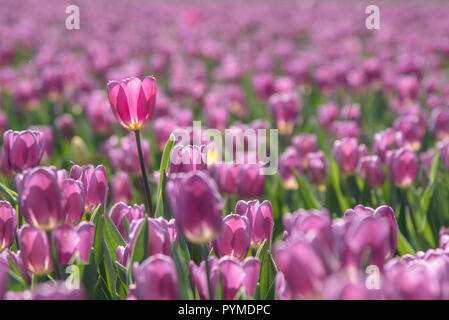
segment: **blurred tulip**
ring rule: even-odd
[[[286,150],[281,155],[279,159],[278,168],[279,166],[279,172],[282,178],[283,182],[284,188],[288,190],[296,190],[298,187],[298,185],[295,174],[295,170],[298,174],[303,172],[300,157],[299,157],[295,148],[290,146],[286,148]]]
[[[362,153],[356,139],[354,138],[343,138],[345,139],[335,141],[333,148],[333,154],[340,169],[343,175],[350,175],[354,174],[360,159]]]
[[[238,172],[236,180],[237,188],[237,193],[241,198],[246,199],[251,199],[258,198],[262,197],[265,191],[265,177],[260,171],[261,165],[253,165],[250,164],[246,165],[241,165]]]
[[[317,139],[315,135],[311,134],[301,134],[301,135],[293,137],[292,138],[292,144],[295,148],[300,158],[303,167],[304,167],[306,163],[305,159],[307,154],[313,152],[317,152],[318,150],[317,143]]]
[[[42,230],[35,229],[28,225],[24,225],[19,231],[20,256],[27,270],[32,273],[38,275],[44,275],[50,273],[53,269],[52,260],[50,254],[50,249],[46,233]]]
[[[194,172],[198,170],[205,170],[207,167],[207,160],[205,155],[203,151],[204,147],[192,145],[184,146],[178,145],[173,148],[170,158],[170,164],[169,175],[179,173],[183,173]]]
[[[290,136],[293,132],[298,117],[301,111],[302,107],[300,98],[295,92],[290,93],[278,93],[271,96],[269,100],[269,110],[272,115],[281,135],[285,135]]]
[[[374,151],[384,164],[387,158],[387,152],[397,147],[402,146],[397,144],[400,140],[397,133],[393,129],[389,128],[375,134],[374,137]]]
[[[136,289],[135,291],[137,299],[142,300],[171,300],[180,298],[178,280],[175,265],[170,257],[160,254],[147,258],[141,265],[135,264],[133,274],[135,279]]]
[[[5,249],[9,248],[12,244],[16,235],[18,222],[17,219],[17,215],[15,209],[11,206],[9,202],[5,201],[0,201],[0,253]]]
[[[418,171],[418,162],[416,154],[411,150],[402,148],[397,150],[389,151],[387,154],[387,164],[390,178],[395,185],[400,188],[407,188],[411,186],[415,181],[417,177]]]
[[[217,238],[221,230],[222,224],[222,219],[223,201],[219,193],[216,184],[211,178],[201,171],[197,171],[186,174],[177,174],[174,178],[170,178],[167,184],[167,193],[171,209],[176,221],[178,228],[187,240],[194,243],[206,243]]]
[[[129,203],[132,199],[132,186],[131,182],[127,173],[123,172],[118,172],[111,177],[111,181],[112,199],[114,203],[121,202]]]
[[[119,82],[117,81],[109,81],[107,87],[108,95],[112,111],[121,125],[128,130],[141,130],[151,120],[154,110],[156,99],[156,81],[154,77],[148,76],[142,81],[137,78],[127,78]]]
[[[362,178],[363,179],[368,182],[369,185],[373,188],[379,188],[383,186],[385,181],[385,175],[382,166],[382,164],[378,156],[365,156],[360,159],[357,170]]]
[[[99,205],[105,205],[108,190],[108,186],[107,175],[105,167],[102,165],[95,167],[90,165],[83,167],[77,165],[73,165],[70,171],[70,178],[81,181],[84,186],[85,201],[86,211],[91,212]]]
[[[3,147],[3,151],[5,154],[6,162],[9,168],[16,172],[21,172],[26,169],[38,166],[42,158],[45,148],[44,134],[38,131],[30,130],[17,132],[17,131],[8,130],[4,133],[3,138],[4,143]]]
[[[306,172],[309,178],[313,183],[317,185],[320,190],[325,190],[326,186],[325,185],[326,181],[327,163],[323,151],[317,151],[319,152],[308,153],[306,157],[306,161],[307,165],[306,168]]]
[[[60,264],[66,265],[70,264],[73,257],[77,249],[80,240],[78,235],[73,227],[69,224],[64,224],[53,231],[54,242],[55,242],[58,260],[59,265]]]
[[[71,140],[71,149],[74,159],[75,162],[84,165],[88,164],[90,160],[90,153],[87,147],[87,146],[82,138],[78,136],[74,136]]]
[[[328,103],[328,104],[320,106],[318,110],[318,116],[317,114],[318,122],[324,129],[329,130],[338,116],[339,110],[337,105],[333,103]]]
[[[42,133],[42,135],[44,143],[44,152],[42,157],[42,161],[48,161],[52,157],[54,150],[54,137],[53,130],[50,126],[46,126],[41,125],[37,126],[33,126],[29,128],[32,130],[37,131]]]
[[[274,224],[272,204],[267,200],[266,200],[261,203],[257,200],[246,202],[241,200],[236,203],[235,213],[243,216],[247,217],[251,228],[251,246],[256,248],[260,246],[265,239],[268,243],[270,241]]]
[[[213,241],[213,245],[214,251],[218,257],[227,256],[234,257],[240,260],[245,258],[249,249],[251,241],[251,227],[247,217],[235,214],[230,214],[223,219],[223,223],[222,230],[219,237]]]
[[[84,212],[85,203],[84,196],[84,188],[83,183],[77,180],[70,179],[66,179],[62,182],[61,187],[63,195],[63,203],[62,208],[68,220],[71,224],[76,225],[80,222],[83,216]]]
[[[76,129],[75,125],[74,120],[71,114],[65,113],[65,114],[58,116],[55,120],[55,125],[58,130],[58,131],[62,138],[68,140],[72,139],[75,135],[76,133]]]
[[[221,193],[227,195],[233,195],[237,193],[237,187],[236,183],[237,177],[239,170],[239,166],[232,163],[218,163],[208,167],[208,169],[213,173],[211,173],[220,190]]]

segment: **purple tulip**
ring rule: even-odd
[[[383,186],[385,181],[385,175],[383,169],[382,164],[378,156],[365,156],[360,159],[357,170],[361,177],[373,188],[379,188]]]
[[[343,138],[345,139],[335,141],[333,148],[333,153],[336,160],[343,175],[350,175],[354,174],[358,164],[362,152],[355,138]]]
[[[331,225],[332,223],[329,211],[327,209],[317,210],[312,209],[310,210],[299,209],[292,214],[284,214],[282,219],[285,231],[285,239],[292,237],[300,236],[307,237],[311,235],[320,237],[329,248],[332,246],[332,234]]]
[[[18,201],[21,214],[29,224],[35,228],[40,229],[49,230],[55,228],[64,222],[67,216],[63,206],[64,202],[64,196],[60,185],[62,180],[61,175],[65,173],[52,168],[37,167],[32,169],[27,170],[23,174],[16,177],[16,184],[19,195]]]
[[[440,154],[441,160],[447,170],[449,171],[449,139],[448,141],[444,141],[440,142],[437,144],[437,148]]]
[[[222,222],[223,201],[219,193],[215,182],[207,175],[201,171],[197,171],[186,174],[177,174],[174,178],[170,178],[167,184],[167,193],[174,218],[175,217],[178,228],[187,240],[194,243],[206,243],[217,238],[221,230]]]
[[[0,252],[7,248],[11,246],[14,240],[17,230],[17,224],[18,224],[16,211],[10,204],[9,202],[5,201],[0,201]]]
[[[93,223],[89,222],[82,222],[76,227],[76,231],[79,238],[79,242],[77,248],[79,254],[81,259],[84,263],[88,263],[90,255],[94,240],[95,231],[95,227]]]
[[[217,266],[221,276],[223,288],[223,300],[233,300],[242,286],[244,287],[247,295],[251,297],[254,293],[257,283],[260,267],[260,263],[258,259],[252,257],[245,259],[241,264],[238,260],[226,257],[220,259]]]
[[[65,179],[62,183],[61,187],[64,198],[62,208],[67,217],[67,219],[71,224],[76,225],[80,222],[83,216],[84,212],[85,205],[84,196],[84,188],[83,183],[77,180],[71,179]]]
[[[313,152],[317,152],[318,150],[317,143],[317,139],[315,135],[311,134],[301,134],[301,135],[293,137],[292,138],[292,144],[295,148],[300,158],[303,167],[306,163],[305,159],[307,154]]]
[[[236,182],[239,170],[239,166],[232,163],[218,163],[207,167],[210,171],[212,176],[217,184],[222,194],[232,195],[237,193],[237,187]]]
[[[309,178],[313,183],[317,185],[319,189],[324,190],[326,186],[325,185],[326,181],[327,163],[323,151],[317,151],[319,152],[308,153],[306,157],[306,161],[307,165],[306,168],[306,172]]]
[[[353,121],[359,123],[361,122],[361,109],[359,104],[349,104],[342,107],[340,114],[341,114],[341,118],[346,121]]]
[[[94,166],[90,165],[83,167],[77,165],[73,165],[70,171],[70,178],[81,181],[84,186],[85,201],[86,211],[91,212],[99,205],[105,205],[108,189],[107,174],[104,166],[100,165],[94,168]]]
[[[128,203],[132,200],[132,186],[131,182],[127,173],[123,172],[119,172],[111,177],[111,183],[112,199],[115,203],[119,202],[123,202]]]
[[[334,122],[337,118],[338,116],[339,110],[337,105],[333,103],[328,103],[328,104],[320,106],[318,110],[318,116],[317,114],[318,122],[321,126],[327,130],[331,129],[332,126]]]
[[[418,171],[418,160],[415,152],[409,149],[402,148],[400,149],[387,152],[387,163],[389,174],[391,180],[397,187],[402,188],[407,188],[412,185],[415,181],[417,177]]]
[[[402,146],[407,147],[415,151],[419,150],[426,130],[425,126],[422,125],[418,116],[414,115],[404,115],[397,118],[394,123],[394,127],[397,131],[401,133],[402,141],[403,142]]]
[[[59,264],[66,264],[64,265],[70,264],[73,257],[77,249],[80,240],[78,235],[74,228],[69,224],[64,224],[53,231],[52,237],[53,236],[56,247],[57,255]]]
[[[135,293],[138,300],[171,300],[180,298],[176,267],[173,261],[170,257],[160,254],[147,258],[141,265],[135,265],[133,271],[136,287]]]
[[[30,129],[36,131],[41,132],[43,136],[44,146],[44,151],[42,159],[42,161],[47,161],[52,157],[54,149],[54,138],[53,129],[49,126],[45,126],[39,125],[41,126],[34,126],[30,127]]]
[[[137,78],[127,78],[119,82],[117,81],[109,81],[107,87],[108,95],[112,110],[119,123],[125,128],[129,130],[140,130],[150,121],[153,115],[156,99],[156,81],[154,77],[148,76],[142,81]]]
[[[299,113],[301,112],[302,106],[300,98],[294,91],[290,93],[278,93],[271,96],[269,100],[269,110],[272,115],[281,135],[285,135],[290,136],[293,132]]]
[[[254,90],[260,99],[265,100],[267,100],[274,92],[275,94],[275,82],[274,78],[271,74],[265,73],[261,73],[263,74],[258,74],[253,77],[253,84]]]
[[[3,150],[8,168],[16,172],[21,172],[26,169],[38,166],[43,156],[45,146],[44,135],[40,131],[30,130],[17,132],[17,131],[8,130],[4,133],[3,138],[4,143]]]
[[[123,219],[125,218],[130,225],[134,220],[139,220],[145,217],[145,209],[144,205],[140,205],[127,206],[124,202],[119,202],[114,205],[109,211],[109,215],[111,219],[124,239],[127,240],[128,238],[126,234],[124,223]]]
[[[324,278],[327,274],[325,266],[319,255],[312,245],[306,241],[301,239],[296,239],[293,241],[281,244],[276,244],[273,249],[273,256],[279,271],[285,276],[285,285],[284,290],[290,291],[293,298],[311,298],[315,297],[322,286]]]
[[[223,219],[223,223],[222,230],[219,237],[213,241],[213,245],[214,251],[218,257],[227,256],[234,257],[242,261],[247,256],[251,241],[251,227],[247,217],[235,214],[230,214]]]
[[[195,171],[200,170],[205,170],[207,167],[207,161],[206,156],[204,152],[204,147],[192,145],[184,146],[178,145],[173,148],[170,158],[170,163],[169,176],[173,174],[180,173],[186,173]]]
[[[358,139],[360,135],[360,125],[354,121],[335,121],[332,128],[335,135],[338,139],[350,138],[354,138]]]
[[[209,295],[207,278],[206,265],[205,261],[203,260],[198,267],[193,261],[189,261],[189,271],[196,288],[197,288],[198,294],[201,300],[209,299]],[[213,293],[215,292],[218,279],[218,269],[217,267],[218,263],[218,259],[214,256],[209,256],[208,259],[210,271],[210,279]]]
[[[259,198],[263,196],[265,189],[265,176],[260,173],[260,165],[254,164],[256,165],[249,164],[241,165],[238,172],[236,180],[237,188],[237,192],[240,197],[244,199],[250,199]]]
[[[81,300],[85,299],[84,289],[70,288],[68,287],[66,282],[63,281],[53,282],[48,281],[48,282],[37,284],[33,291],[28,291],[17,292],[11,291],[6,294],[5,298],[8,300]]]
[[[270,241],[274,224],[272,204],[267,200],[266,200],[259,204],[258,200],[247,202],[241,200],[236,203],[235,213],[243,216],[247,217],[251,228],[251,246],[256,248],[260,246],[265,239],[268,243]]]
[[[394,149],[395,145],[397,146],[400,142],[400,138],[398,133],[394,129],[388,128],[383,131],[379,132],[374,135],[374,151],[384,164],[387,158],[387,151]]]
[[[298,185],[295,174],[295,170],[298,173],[303,173],[302,165],[301,160],[295,148],[290,146],[286,148],[286,149],[281,155],[279,159],[279,164],[278,164],[280,176],[282,177],[284,188],[288,190],[296,190],[298,187]]]
[[[161,152],[163,150],[172,132],[178,127],[177,123],[174,119],[167,117],[163,117],[155,119],[154,124],[154,132],[157,143],[158,148]]]
[[[71,114],[66,113],[59,116],[55,119],[55,125],[58,130],[59,133],[63,139],[69,140],[73,138],[75,136],[76,132],[76,127],[74,121],[74,120]]]
[[[35,229],[28,225],[24,225],[19,231],[20,256],[26,269],[30,272],[37,275],[44,275],[50,273],[53,269],[52,260],[50,254],[50,249],[46,233],[42,230]]]

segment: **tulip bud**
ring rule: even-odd
[[[239,170],[239,166],[232,163],[218,163],[207,167],[210,171],[212,176],[217,184],[222,194],[232,195],[237,193],[237,187],[236,183],[237,177]]]
[[[55,119],[55,125],[59,132],[59,133],[63,139],[69,140],[73,138],[75,136],[76,132],[75,124],[73,118],[71,114],[66,113],[66,114],[59,116]]]
[[[294,148],[295,148],[300,158],[303,167],[306,163],[305,159],[307,154],[312,152],[316,152],[318,151],[317,144],[317,139],[315,135],[311,134],[301,134],[301,135],[293,137],[292,138],[292,144]]]
[[[236,180],[237,188],[237,192],[240,197],[244,199],[250,199],[259,198],[263,196],[265,189],[265,177],[260,171],[261,166],[257,164],[247,164],[245,165],[241,165],[238,172]]]
[[[142,81],[137,78],[127,78],[119,82],[117,81],[109,81],[107,85],[108,96],[111,106],[112,111],[119,122],[123,127],[129,130],[141,130],[151,120],[154,110],[156,99],[156,81],[154,77],[148,76]]]
[[[317,185],[320,190],[325,190],[326,186],[325,187],[326,179],[327,163],[323,152],[321,151],[312,153],[308,153],[306,157],[307,166],[306,167],[306,172],[309,178],[313,183]]]
[[[84,165],[88,164],[90,160],[90,153],[85,143],[82,138],[78,136],[74,136],[71,141],[71,148],[74,159],[75,162]]]
[[[88,263],[90,255],[94,240],[95,231],[95,227],[93,223],[89,222],[82,222],[77,226],[76,231],[79,238],[79,241],[77,249],[79,253],[81,259],[84,263]]]
[[[318,122],[324,129],[329,130],[338,116],[339,110],[337,105],[333,103],[328,103],[328,104],[320,106],[318,110],[317,119],[318,117]]]
[[[140,265],[135,264],[133,273],[136,285],[135,294],[138,300],[171,300],[180,298],[176,267],[171,258],[162,254],[158,254],[147,259]]]
[[[336,160],[343,175],[350,175],[354,174],[362,152],[359,147],[355,138],[343,138],[345,139],[335,141],[333,148],[333,153]]]
[[[91,212],[99,205],[105,205],[108,189],[107,174],[104,166],[100,165],[94,168],[92,165],[81,167],[75,164],[70,171],[70,178],[81,181],[84,186],[84,190],[86,211]]]
[[[403,115],[396,119],[394,123],[394,128],[399,132],[401,132],[403,145],[404,147],[408,147],[413,150],[416,151],[420,149],[421,145],[426,129],[421,123],[419,117],[415,115]]]
[[[269,100],[269,110],[273,117],[281,135],[285,135],[289,136],[292,134],[300,112],[301,112],[302,106],[300,98],[294,91],[290,93],[278,93],[271,96]]]
[[[226,256],[234,257],[242,261],[247,256],[251,241],[251,229],[248,218],[244,216],[234,214],[230,214],[223,219],[223,223],[222,230],[219,237],[213,242],[214,253],[219,257]]]
[[[201,300],[210,299],[209,295],[207,278],[206,265],[204,260],[200,262],[200,266],[198,266],[192,261],[189,262],[189,271],[192,279],[198,292],[198,294]],[[218,267],[217,269],[218,262],[217,257],[213,256],[208,257],[210,277],[211,284],[213,293],[215,292],[218,279]]]
[[[433,110],[432,109],[431,116],[429,122],[430,129],[433,133],[436,139],[441,141],[446,139],[449,138],[449,111],[445,109],[441,108],[437,108]]]
[[[336,121],[333,125],[333,131],[335,135],[338,139],[351,138],[358,138],[360,134],[360,125],[357,123],[353,121]]]
[[[218,268],[222,279],[223,289],[223,296],[224,300],[233,300],[240,289],[243,285],[248,296],[253,296],[255,288],[256,287],[260,268],[260,263],[258,259],[254,258],[248,258],[241,263],[235,259],[226,257],[219,260],[217,267]]]
[[[229,110],[223,107],[219,106],[210,106],[203,109],[203,115],[207,125],[210,128],[219,129],[217,130],[223,131],[227,126],[229,119]]]
[[[361,177],[373,188],[379,188],[383,186],[385,181],[385,175],[382,166],[382,164],[378,156],[365,156],[360,159],[357,171],[358,171]]]
[[[52,157],[54,149],[54,136],[52,128],[48,126],[34,126],[29,129],[31,129],[42,133],[43,137],[44,145],[44,151],[42,159],[43,161],[47,161]]]
[[[357,123],[361,123],[361,109],[359,104],[349,104],[342,107],[341,112],[341,118],[346,121],[353,121]]]
[[[7,248],[11,246],[14,240],[17,230],[17,215],[15,210],[8,202],[4,201],[0,201],[0,252]]]
[[[149,244],[148,248],[149,250],[148,255],[151,256],[160,253],[166,255],[171,255],[171,243],[169,231],[168,226],[166,222],[164,223],[158,220],[159,219],[148,218],[148,240]],[[132,221],[129,230],[129,240],[128,247],[130,251],[133,248],[137,240],[138,235],[141,228],[144,222],[144,218]]]
[[[80,240],[78,235],[74,229],[70,224],[64,224],[53,231],[53,236],[56,247],[57,255],[58,259],[58,263],[64,265],[70,264],[73,257],[77,249]]]
[[[124,202],[119,202],[114,205],[109,211],[109,215],[111,219],[124,239],[127,240],[127,237],[123,220],[125,218],[130,225],[134,220],[138,220],[144,218],[145,214],[145,209],[144,205],[140,205],[127,206]]]
[[[16,172],[21,172],[26,169],[38,166],[42,158],[45,148],[45,142],[43,133],[35,130],[28,130],[19,132],[15,131],[9,130],[4,133],[3,138],[4,143],[3,150],[8,168]]]
[[[71,224],[76,225],[80,222],[83,216],[84,212],[85,205],[84,196],[84,187],[82,182],[72,179],[65,179],[61,186],[64,198],[62,208],[67,217],[67,219]]]
[[[388,151],[394,149],[395,145],[397,146],[401,143],[400,134],[396,133],[394,129],[389,128],[385,130],[380,132],[379,132],[374,135],[374,151],[384,164],[386,161],[386,155]]]
[[[265,100],[269,98],[274,92],[275,94],[275,80],[273,76],[271,74],[267,73],[262,73],[264,74],[258,74],[253,77],[253,86],[254,90],[259,98],[263,100]]]
[[[290,146],[286,148],[286,149],[279,159],[279,172],[282,178],[283,182],[284,188],[288,190],[296,190],[298,187],[298,185],[295,174],[295,170],[298,173],[303,173],[300,157],[299,157],[295,148]]]
[[[63,210],[64,196],[60,186],[61,178],[57,176],[60,174],[55,168],[37,167],[26,171],[23,174],[16,177],[16,184],[19,196],[18,200],[20,211],[23,216],[28,223],[35,228],[39,229],[48,230],[56,228],[66,220],[67,216],[66,211]]]
[[[219,193],[215,182],[207,175],[201,171],[197,171],[186,174],[179,174],[169,180],[167,184],[167,192],[171,209],[176,221],[178,228],[187,240],[194,243],[206,243],[216,238],[220,234],[222,223],[222,219],[223,201]]]
[[[268,243],[270,241],[273,229],[274,223],[273,212],[271,203],[267,200],[263,201],[260,205],[258,200],[247,202],[241,200],[236,203],[235,213],[239,215],[247,216],[251,229],[251,246],[255,248],[259,247],[265,239]]]
[[[47,236],[45,231],[32,228],[30,225],[25,225],[19,230],[19,234],[20,256],[27,270],[36,275],[44,275],[50,273],[53,269],[52,260],[50,254],[50,249]]]
[[[397,150],[389,151],[387,154],[387,164],[390,178],[393,183],[400,188],[407,188],[413,184],[416,179],[418,172],[418,162],[416,154],[411,150],[402,148]]]
[[[115,203],[119,202],[123,202],[127,203],[131,202],[132,198],[132,186],[131,182],[127,173],[123,172],[119,172],[112,176],[111,179],[112,199]]]

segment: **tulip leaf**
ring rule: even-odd
[[[333,189],[337,198],[340,207],[341,213],[341,214],[346,210],[349,208],[348,202],[347,200],[343,195],[340,185],[340,175],[338,166],[334,159],[330,156],[330,168],[329,179],[330,185]]]
[[[304,177],[301,177],[297,171],[294,171],[295,176],[298,183],[300,193],[304,202],[306,208],[304,209],[317,209],[321,207],[321,206],[317,198],[316,198],[310,185],[306,182]]]
[[[159,174],[160,174],[159,179],[157,191],[157,204],[156,206],[155,217],[163,216],[162,215],[164,212],[163,191],[164,189],[163,183],[163,179],[166,175],[167,171],[168,173],[170,156],[172,148],[175,142],[175,135],[171,134],[163,150],[161,162]]]
[[[273,293],[270,289],[274,281],[274,278],[276,273],[274,265],[269,248],[269,242],[264,241],[262,245],[260,246],[256,255],[260,262],[261,267],[260,268],[259,278],[260,290],[260,296],[264,299],[273,299],[274,297]]]
[[[124,240],[122,236],[109,216],[110,215],[105,215],[104,218],[104,238],[112,260],[115,261],[116,259],[116,255],[117,247],[120,246],[126,246],[126,242]]]
[[[132,273],[134,261],[140,263],[148,256],[149,252],[149,238],[148,234],[149,230],[148,219],[144,219],[141,227],[139,228],[138,233],[134,242],[130,256],[128,266],[128,279],[131,280],[132,278]]]
[[[14,191],[6,186],[4,184],[0,183],[0,191],[1,191],[6,194],[10,201],[12,206],[15,207],[18,202],[18,194]]]
[[[189,280],[188,275],[189,274],[188,269],[185,263],[181,253],[179,251],[179,247],[174,246],[172,251],[173,255],[173,259],[176,268],[179,286],[181,297],[181,299],[186,300],[193,300],[193,294],[191,289]]]
[[[397,250],[400,255],[409,254],[415,254],[415,251],[408,241],[404,236],[400,230],[398,230],[398,237]]]

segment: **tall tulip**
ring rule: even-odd
[[[53,268],[52,259],[50,253],[50,247],[46,233],[42,230],[35,229],[29,225],[24,225],[19,231],[20,256],[27,270],[36,275],[44,275],[50,273]]]

